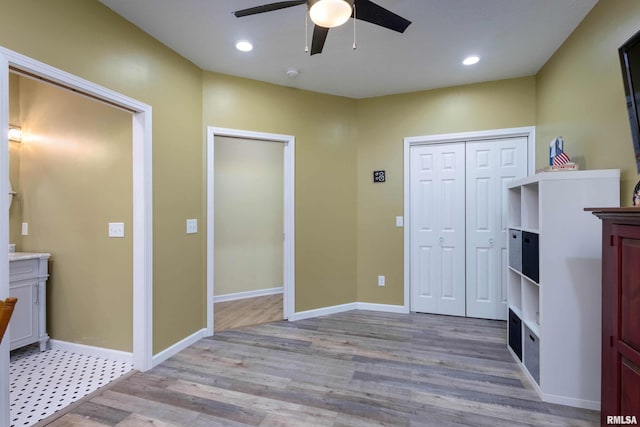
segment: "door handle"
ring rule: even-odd
[[[489,246],[492,248],[494,245],[494,238],[490,238],[489,241]]]
[[[444,243],[444,237],[440,237],[439,239],[439,243],[440,247],[443,247]]]

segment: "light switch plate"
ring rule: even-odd
[[[28,227],[28,223],[24,222],[22,224],[21,233],[23,236],[27,236],[29,234]]]
[[[385,276],[379,275],[378,278],[378,286],[385,286]]]
[[[396,216],[396,227],[403,227],[404,225],[403,220],[403,216]]]
[[[187,219],[186,222],[186,233],[189,234],[193,234],[197,233],[198,229],[197,223],[197,219]]]
[[[114,238],[124,238],[124,223],[122,222],[110,222],[108,226],[108,236]]]

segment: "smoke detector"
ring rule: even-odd
[[[287,69],[286,74],[289,78],[296,78],[300,73],[298,69],[293,67]]]

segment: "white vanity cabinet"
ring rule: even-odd
[[[46,283],[48,276],[48,260],[51,254],[45,253],[30,253],[18,252],[9,254],[10,266],[10,296],[18,299],[9,327],[10,345],[11,350],[39,341],[41,351],[45,351],[49,337],[46,330]]]

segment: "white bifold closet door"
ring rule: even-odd
[[[508,138],[510,139],[470,142],[466,143],[466,316],[471,317],[507,320],[507,267],[508,261],[507,244],[508,240],[506,186],[512,179],[527,176],[527,138]]]
[[[423,145],[415,145],[410,148],[410,265],[411,311],[506,320],[507,309],[506,280],[507,242],[505,186],[509,180],[527,175],[527,137],[493,140]]]
[[[465,316],[465,143],[452,143],[447,144],[422,145],[411,147],[410,164],[411,232],[411,311]]]

